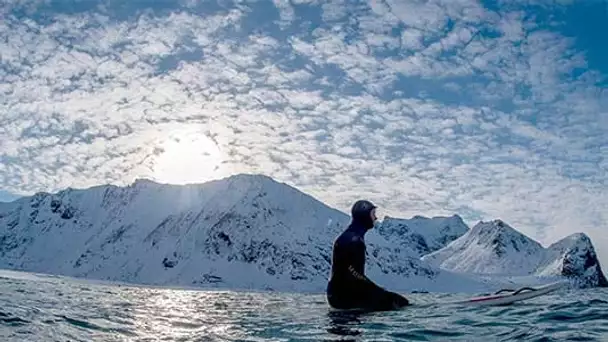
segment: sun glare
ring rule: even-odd
[[[221,168],[222,154],[219,148],[214,141],[205,135],[199,132],[187,132],[166,140],[156,147],[160,152],[155,156],[153,170],[153,176],[158,182],[173,184],[178,184],[201,183],[220,177],[222,172]]]

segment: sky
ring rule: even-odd
[[[357,198],[374,200],[386,215],[400,217],[460,214],[469,224],[499,218],[545,245],[574,232],[588,233],[608,266],[608,130],[608,2],[604,0],[458,0],[398,1],[394,0],[154,1],[35,1],[7,0],[0,5],[0,201],[40,191],[54,192],[67,187],[80,188],[109,183],[125,185],[140,177],[167,183],[198,183],[239,173],[262,173],[300,189],[345,212]]]

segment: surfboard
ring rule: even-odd
[[[479,296],[460,301],[453,302],[449,304],[481,305],[505,305],[520,301],[531,299],[537,297],[551,293],[563,287],[568,283],[564,282],[555,282],[553,283],[547,284],[537,287],[524,287],[516,290],[506,289],[501,290],[491,295]]]

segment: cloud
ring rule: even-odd
[[[604,208],[608,207],[607,174],[608,98],[600,85],[606,75],[589,68],[584,51],[576,50],[576,37],[567,37],[536,20],[527,6],[536,2],[501,3],[494,9],[469,0],[432,2],[329,2],[219,3],[116,6],[106,1],[83,4],[71,12],[42,2],[5,2],[1,10],[5,19],[0,24],[0,123],[0,187],[12,193],[27,193],[107,183],[127,183],[140,176],[178,180],[180,175],[165,176],[157,170],[179,173],[180,166],[167,167],[170,160],[189,166],[188,155],[201,159],[200,181],[239,172],[261,172],[294,185],[345,211],[356,198],[367,197],[379,203],[388,215],[401,216],[461,213],[470,221],[500,217],[546,244],[575,231],[585,231],[594,238],[600,236],[608,223]],[[564,1],[541,5],[544,11],[561,11]],[[181,176],[196,180],[196,171]],[[608,258],[608,251],[599,246],[602,258]]]

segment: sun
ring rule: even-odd
[[[157,181],[170,184],[182,184],[202,183],[222,176],[223,172],[222,167],[223,156],[221,150],[213,140],[199,131],[183,131],[165,140],[155,147],[155,155],[152,168],[153,174],[153,178]]]

